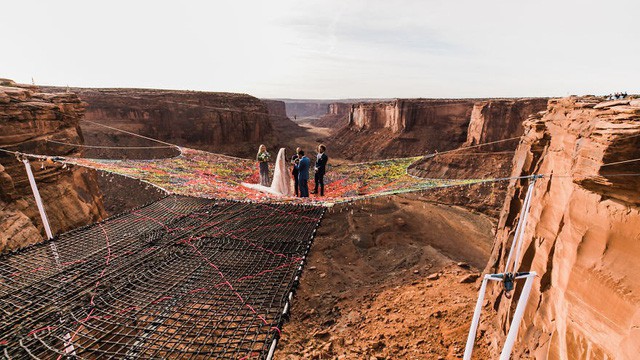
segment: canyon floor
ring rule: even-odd
[[[475,279],[488,257],[492,241],[492,220],[484,215],[473,213],[459,207],[430,203],[418,196],[394,196],[336,209],[326,215],[319,230],[293,303],[291,319],[285,326],[276,359],[382,359],[405,358],[451,359],[461,358],[477,294]],[[479,358],[488,358],[485,339],[481,337],[478,341],[479,347],[475,354]]]
[[[285,325],[275,358],[288,360],[303,359],[392,359],[396,358],[457,359],[462,357],[467,334],[477,295],[476,277],[487,262],[493,241],[494,219],[462,207],[439,204],[419,195],[402,195],[381,198],[333,208],[326,214],[314,243],[293,303],[289,322]],[[294,142],[305,148],[311,149],[330,134],[330,128],[318,127],[307,121],[300,124],[307,132],[297,135]],[[481,328],[475,358],[489,358],[488,345]],[[348,162],[332,156],[332,164]]]

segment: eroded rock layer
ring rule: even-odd
[[[471,148],[467,150],[428,156],[413,164],[409,170],[411,174],[422,177],[454,179],[475,178],[497,178],[510,176],[511,168],[511,160],[519,138],[523,132],[522,122],[533,114],[546,109],[548,99],[496,99],[478,101],[473,104],[465,141],[458,147],[466,147],[495,142],[491,145]],[[444,189],[427,193],[432,199],[442,202],[466,206],[485,213],[497,218],[504,200],[507,186],[504,182],[473,185],[462,189]],[[506,139],[512,140],[500,142]]]
[[[135,89],[100,89],[72,88],[87,105],[85,119],[171,143],[216,152],[234,155],[252,156],[260,143],[274,144],[278,142],[273,130],[272,117],[269,113],[268,105],[254,97],[243,94],[167,90]],[[83,123],[88,143],[102,145],[148,146],[159,144],[146,140],[137,138],[112,130],[92,126],[88,123]]]
[[[640,350],[640,227],[640,162],[632,160],[640,157],[640,106],[628,100],[616,103],[602,103],[599,97],[572,97],[550,101],[548,112],[533,117],[525,122],[525,134],[515,153],[512,176],[544,174],[536,183],[527,227],[525,233],[520,271],[534,270],[538,273],[512,358],[560,359],[635,359]],[[491,272],[502,271],[516,224],[520,215],[528,180],[513,180],[510,184],[498,228],[497,238],[487,270]],[[493,342],[495,350],[501,346],[515,303],[499,294],[499,287],[495,287],[487,311],[497,308],[499,317],[498,331]]]
[[[523,121],[531,115],[541,111],[546,110],[548,98],[532,98],[530,99],[499,99],[480,101],[474,104],[468,128],[467,139],[463,146],[469,146],[500,141],[502,140],[521,136],[524,130],[522,125]],[[478,150],[485,152],[491,152],[509,150],[514,150],[518,141],[508,141],[482,147]]]
[[[460,146],[466,139],[466,134],[473,105],[473,100],[437,100],[415,99],[398,99],[392,101],[361,103],[352,106],[347,126],[337,131],[330,139],[334,146],[344,158],[360,160],[390,157],[407,156],[413,156],[436,150],[447,150]]]
[[[286,107],[284,101],[277,100],[261,99],[261,101],[265,103],[267,107],[268,111],[268,113],[272,116],[282,117],[287,118]]]
[[[347,125],[349,121],[349,116],[352,107],[352,103],[344,102],[335,102],[329,104],[328,113],[322,116],[318,119],[312,122],[313,126],[323,127],[333,129],[338,129]]]
[[[57,155],[70,155],[69,148],[48,142],[49,139],[74,143],[82,143],[82,136],[78,127],[78,120],[84,111],[84,105],[74,93],[40,93],[35,87],[16,84],[10,80],[0,79],[0,147],[16,151],[29,153]],[[56,163],[31,159],[31,166],[54,234],[99,220],[106,216],[97,183],[95,172],[81,168],[68,168]],[[2,153],[0,157],[0,251],[18,248],[43,240],[44,230],[31,190],[23,163],[17,160],[13,155]]]

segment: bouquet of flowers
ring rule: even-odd
[[[267,162],[270,158],[270,154],[267,152],[260,152],[258,156],[258,160],[261,162]]]

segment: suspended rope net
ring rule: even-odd
[[[407,167],[421,157],[401,158],[330,167],[325,176],[326,189],[324,198],[316,197],[304,199],[292,197],[284,197],[262,192],[242,186],[242,183],[259,183],[259,172],[255,161],[186,148],[181,148],[181,154],[175,158],[150,160],[113,160],[65,158],[59,160],[64,162],[136,178],[162,188],[169,193],[190,195],[208,198],[220,198],[264,202],[289,202],[327,204],[351,201],[372,197],[424,190],[435,187],[468,184],[486,181],[487,179],[470,179],[454,180],[426,179],[412,176],[407,173]]]
[[[86,359],[119,358],[170,358],[193,359],[226,358],[242,359],[267,358],[272,355],[306,256],[324,211],[321,207],[290,204],[259,204],[178,196],[174,195],[99,223],[69,232],[51,240],[0,257],[0,354],[7,358],[59,359],[68,357]]]

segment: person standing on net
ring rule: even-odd
[[[266,149],[266,146],[262,144],[259,148],[256,158],[259,164],[260,176],[260,185],[268,187],[271,185],[270,183],[268,162],[270,159],[270,155]]]
[[[300,150],[298,154],[299,158],[298,171],[298,178],[300,197],[309,197],[308,184],[310,164],[310,160],[304,155],[304,151]]]
[[[298,170],[299,157],[298,154],[301,150],[301,149],[302,148],[298,147],[296,149],[296,153],[293,155],[291,159],[291,163],[293,166],[292,174],[294,179],[294,189],[295,195],[296,197],[300,196],[299,191]]]
[[[320,185],[320,196],[324,196],[324,177],[326,170],[326,166],[328,161],[328,157],[325,153],[326,149],[325,145],[321,144],[317,147],[318,152],[316,162],[314,169],[315,174],[314,175],[314,181],[315,185],[314,189],[313,194],[318,194],[318,188]]]

